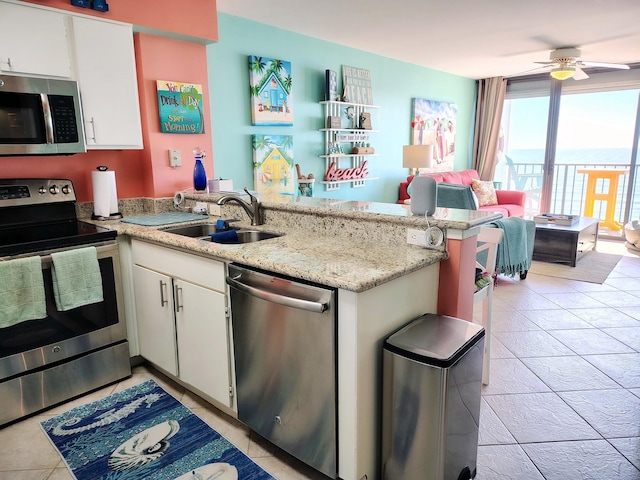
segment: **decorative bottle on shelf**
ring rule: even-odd
[[[198,147],[194,147],[193,151],[195,162],[193,177],[193,183],[195,191],[202,191],[206,190],[207,182],[206,172],[203,164],[202,160],[206,155],[206,153]]]

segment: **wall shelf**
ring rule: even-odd
[[[378,157],[376,153],[370,154],[336,153],[334,149],[336,145],[348,152],[352,151],[354,147],[361,147],[368,146],[371,135],[379,132],[379,130],[357,128],[362,113],[368,113],[372,109],[378,109],[380,106],[359,104],[347,102],[321,101],[320,104],[324,106],[325,123],[329,117],[340,117],[340,128],[325,127],[320,129],[324,136],[324,154],[318,156],[325,160],[325,172],[328,172],[333,163],[337,169],[355,169],[362,168],[369,158]],[[321,181],[327,191],[338,190],[342,184],[348,183],[353,188],[360,188],[365,186],[367,181],[379,179],[368,176],[364,178],[346,180],[326,181]],[[350,113],[351,119],[345,117],[347,109],[351,109]],[[352,123],[345,126],[344,121]]]

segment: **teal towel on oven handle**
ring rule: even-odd
[[[0,261],[0,328],[8,327],[24,321],[46,317],[46,303],[41,260],[39,255],[7,261]]]
[[[65,311],[82,306],[103,301],[103,287],[99,264],[97,258],[97,252],[95,246],[69,250],[52,254],[52,272],[54,296],[58,311]]]

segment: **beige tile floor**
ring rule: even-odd
[[[598,250],[626,254],[603,285],[531,275],[523,281],[500,277],[494,296],[491,383],[483,389],[478,456],[478,480],[567,480],[590,479],[597,480],[640,479],[640,257],[627,252],[621,243],[600,242]],[[149,367],[135,367],[131,378],[7,427],[0,429],[0,480],[72,480],[64,464],[39,427],[40,421],[77,405],[91,401],[152,378],[272,474],[281,480],[326,479],[253,434],[237,421],[220,412]]]
[[[627,251],[622,243],[599,241],[598,251],[625,255],[603,285],[531,275],[523,281],[500,277],[494,293],[491,382],[483,388],[478,456],[478,480],[549,480],[590,479],[597,480],[640,479],[640,256]]]

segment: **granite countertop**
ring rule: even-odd
[[[245,214],[234,226],[283,233],[281,237],[238,245],[222,244],[178,235],[162,231],[174,224],[157,227],[142,226],[118,221],[92,222],[130,236],[220,260],[239,263],[349,291],[361,292],[447,258],[444,247],[434,250],[406,244],[406,228],[423,228],[427,225],[464,230],[500,218],[500,214],[450,209],[440,209],[430,218],[412,216],[407,208],[401,205],[296,197],[278,196],[277,201],[262,199],[266,225],[251,227]],[[215,202],[217,195],[197,195],[197,201]],[[204,217],[203,221],[190,223],[215,222],[219,217]],[[383,232],[392,231],[391,237]],[[317,227],[320,222],[322,227],[319,232]],[[287,214],[295,214],[289,220]]]

